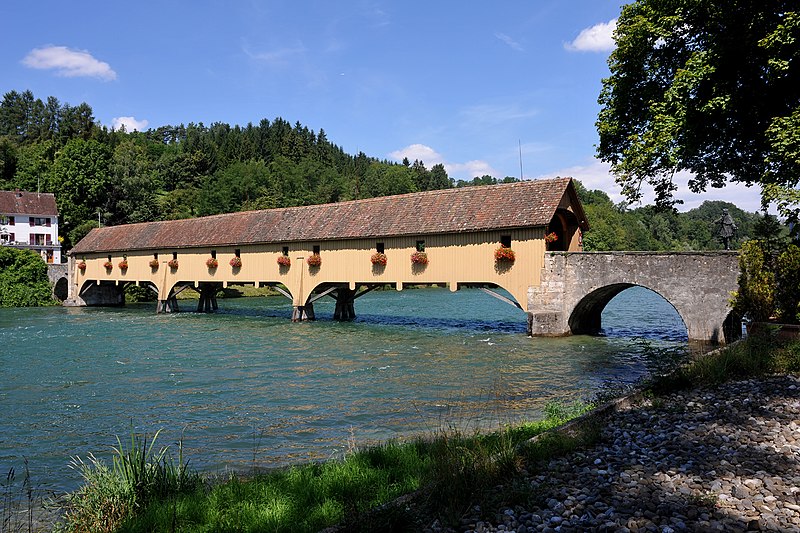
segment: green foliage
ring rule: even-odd
[[[118,531],[119,527],[153,502],[197,491],[203,487],[202,478],[188,470],[188,462],[183,461],[182,444],[178,443],[178,460],[173,460],[168,446],[155,449],[158,432],[149,441],[147,436],[138,437],[132,430],[130,443],[126,446],[117,437],[117,446],[112,448],[114,453],[111,467],[90,453],[87,462],[77,457],[71,461],[70,467],[79,472],[85,481],[80,489],[70,495],[65,512],[64,529],[71,532],[107,532]]]
[[[52,291],[47,274],[47,265],[36,252],[4,246],[0,246],[0,307],[23,307],[57,305],[52,296]]]
[[[610,76],[604,80],[599,102],[602,107],[597,122],[599,137],[598,156],[610,163],[624,194],[632,201],[641,197],[641,184],[646,181],[655,189],[657,204],[662,207],[673,205],[674,174],[685,170],[693,175],[688,186],[696,192],[723,185],[728,181],[776,185],[777,190],[796,190],[800,174],[800,135],[797,126],[800,116],[800,13],[794,0],[721,2],[717,0],[637,0],[623,7],[615,33],[616,48],[609,58]]]
[[[673,209],[660,210],[649,206],[629,210],[625,204],[615,205],[604,191],[588,190],[576,181],[576,189],[591,226],[583,235],[584,250],[590,251],[637,250],[662,250],[693,251],[722,249],[722,242],[718,237],[719,228],[714,222],[721,217],[723,209],[727,209],[736,222],[738,229],[731,243],[733,248],[737,248],[740,243],[754,236],[757,231],[756,227],[761,219],[758,214],[744,212],[731,203],[719,201],[705,201],[698,207],[681,214]],[[777,235],[785,235],[786,229],[778,224]]]
[[[800,323],[800,247],[792,244],[777,256],[775,263],[775,280],[776,284],[775,301],[779,320],[784,323]]]
[[[739,289],[733,296],[732,307],[739,314],[747,317],[756,322],[762,322],[768,320],[773,314],[775,307],[774,295],[775,289],[775,275],[771,266],[771,259],[762,241],[752,240],[743,244],[739,259],[740,274],[738,280]]]

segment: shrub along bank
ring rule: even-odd
[[[0,307],[24,307],[54,305],[58,303],[52,298],[52,292],[47,273],[47,265],[35,251],[18,249],[6,246],[0,246]]]

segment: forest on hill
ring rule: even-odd
[[[398,163],[361,154],[351,155],[328,139],[324,130],[314,131],[297,122],[293,125],[281,117],[243,126],[220,123],[165,126],[141,132],[108,129],[96,122],[89,104],[68,105],[51,96],[44,101],[27,92],[9,91],[0,102],[0,190],[18,189],[54,193],[58,203],[62,235],[67,250],[98,223],[98,216],[104,225],[184,218],[246,210],[306,205],[465,186],[499,183],[493,176],[480,176],[468,181],[450,179],[441,163],[428,168],[420,161]],[[737,243],[753,235],[759,216],[740,210],[730,203],[708,202],[686,213],[643,207],[632,209],[613,203],[605,192],[578,187],[591,227],[583,239],[586,250],[693,250],[720,249],[712,222],[720,216],[723,207],[729,208],[739,227]],[[509,176],[499,182],[517,181]]]

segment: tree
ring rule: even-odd
[[[86,221],[96,217],[98,210],[105,209],[109,185],[109,165],[111,157],[108,146],[93,140],[72,139],[56,156],[51,175],[52,190],[55,194],[62,222],[62,233],[68,235],[71,230]]]
[[[800,15],[795,0],[729,0],[637,0],[623,7],[615,35],[617,47],[608,60],[612,75],[604,80],[599,102],[602,107],[597,123],[599,135],[598,157],[610,163],[624,194],[632,201],[640,199],[643,181],[653,186],[659,207],[675,204],[673,175],[684,170],[693,175],[688,184],[693,192],[704,192],[708,186],[720,187],[729,181],[773,186],[765,189],[783,197],[796,189],[800,175]]]

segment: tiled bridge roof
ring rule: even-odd
[[[484,231],[548,225],[568,189],[574,190],[569,177],[546,180],[535,180],[506,184],[440,190],[319,205],[231,213],[191,219],[142,223],[94,229],[72,249],[72,253],[108,252],[113,251],[217,246],[302,241],[318,241]]]

